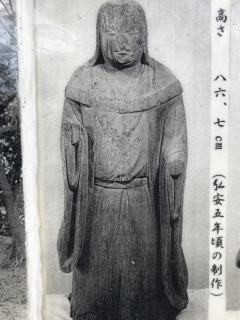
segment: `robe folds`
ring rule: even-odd
[[[172,73],[163,65],[152,59],[151,64],[142,66],[133,86],[125,95],[115,91],[102,65],[80,67],[75,71],[66,88],[62,125],[61,142],[65,188],[64,215],[58,238],[58,250],[60,266],[63,272],[73,272],[73,287],[71,299],[72,315],[73,319],[98,319],[127,320],[172,319],[164,308],[173,309],[176,313],[185,308],[188,302],[187,289],[188,275],[182,248],[183,198],[187,159],[187,142],[186,123],[181,85]]]

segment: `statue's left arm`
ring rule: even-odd
[[[160,158],[159,177],[159,216],[161,264],[161,275],[166,295],[173,306],[180,310],[184,309],[187,305],[188,301],[187,291],[188,275],[186,264],[182,249],[182,238],[183,204],[184,186],[186,173],[187,159],[187,138],[186,121],[182,94],[176,96],[165,103],[162,121],[163,121]]]
[[[182,95],[180,95],[173,99],[169,104],[165,120],[165,127],[167,131],[164,133],[168,135],[168,145],[166,149],[167,151],[165,155],[166,166],[167,174],[167,181],[168,197],[170,213],[171,224],[173,224],[179,220],[179,217],[182,211],[183,199],[185,176],[187,161],[187,139],[186,120],[184,106],[183,102]]]

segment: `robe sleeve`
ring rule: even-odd
[[[182,94],[174,99],[170,104],[166,112],[165,125],[165,134],[167,142],[165,154],[166,169],[167,177],[167,187],[169,206],[171,218],[171,224],[175,223],[179,218],[182,211],[184,188],[185,176],[187,161],[187,137],[186,122],[184,106],[182,96]]]
[[[66,98],[64,105],[63,117],[62,121],[61,140],[62,159],[63,165],[63,171],[64,177],[65,187],[69,188],[72,192],[76,191],[78,184],[79,179],[80,159],[80,155],[78,151],[81,149],[80,136],[81,123],[79,111],[78,113],[76,109],[76,104],[72,101]]]
[[[58,251],[60,267],[62,271],[67,273],[72,271],[80,258],[83,244],[85,225],[87,212],[88,190],[88,147],[87,134],[82,124],[80,109],[80,106],[75,102],[67,98],[65,100],[63,113],[61,133],[61,140],[62,162],[64,182],[64,215],[59,234],[58,241]]]
[[[166,103],[162,119],[162,134],[160,158],[159,171],[159,223],[160,259],[161,277],[163,285],[167,298],[174,307],[180,310],[184,309],[188,302],[187,288],[188,280],[188,274],[185,260],[182,248],[182,232],[183,210],[183,202],[184,188],[187,160],[187,141],[186,122],[182,95],[180,94]]]

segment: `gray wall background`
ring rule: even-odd
[[[183,247],[189,270],[189,287],[195,289],[208,288],[209,226],[209,157],[210,133],[210,0],[139,0],[147,15],[149,35],[149,52],[151,56],[168,66],[180,80],[183,86],[187,121],[189,153],[184,208]],[[40,207],[42,214],[43,251],[45,278],[47,293],[69,293],[71,289],[71,276],[65,275],[59,271],[56,247],[56,242],[59,228],[63,214],[63,183],[60,154],[60,125],[65,86],[74,70],[93,56],[95,48],[95,28],[97,12],[104,0],[70,0],[66,1],[60,0],[39,0],[37,4],[37,31],[36,35],[37,53],[37,81],[39,128],[38,133],[40,170],[39,174],[40,188]],[[236,251],[240,248],[238,212],[238,183],[240,176],[240,169],[237,173],[240,156],[238,121],[240,117],[240,111],[236,116],[235,112],[231,114],[230,149],[232,153],[230,175],[231,175],[229,213],[231,220],[228,225],[228,288],[229,308],[240,308],[237,304],[240,299],[240,273],[234,266]],[[236,96],[232,102],[236,107],[240,97]],[[236,61],[239,54],[239,49],[234,54],[233,60]],[[237,83],[237,72],[233,76]]]

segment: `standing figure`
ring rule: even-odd
[[[71,315],[74,320],[168,320],[175,319],[178,313],[187,306],[187,269],[181,246],[182,239],[183,197],[187,157],[187,145],[186,124],[181,85],[172,73],[163,65],[149,57],[147,45],[147,25],[144,11],[139,4],[131,0],[107,1],[99,10],[97,21],[97,43],[95,55],[89,62],[75,71],[66,88],[62,125],[62,153],[65,188],[64,216],[58,239],[58,251],[61,270],[65,272],[73,272],[73,279],[71,299]]]

